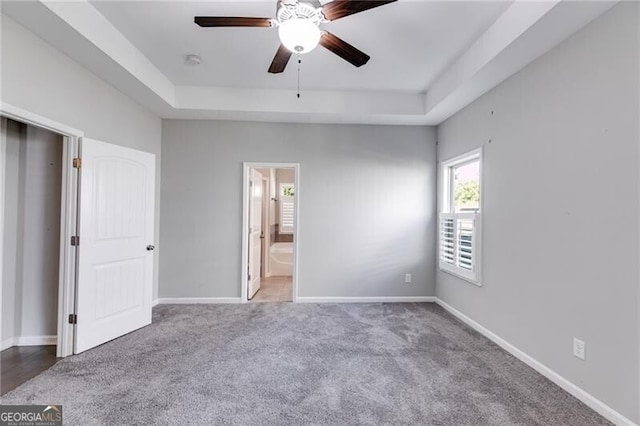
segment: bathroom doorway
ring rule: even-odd
[[[294,302],[297,294],[296,275],[297,246],[298,182],[299,168],[297,164],[285,163],[244,163],[243,225],[242,300],[254,303],[263,302]]]

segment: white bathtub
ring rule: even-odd
[[[292,276],[293,270],[293,243],[287,242],[281,242],[279,243],[275,243],[271,246],[269,251],[270,255],[270,274],[273,276]]]

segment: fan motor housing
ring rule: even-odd
[[[282,1],[277,11],[277,19],[280,24],[291,19],[297,18],[300,19],[307,19],[317,24],[319,24],[324,18],[322,14],[321,9],[308,2],[300,2],[296,1],[292,3],[287,3],[286,1]]]

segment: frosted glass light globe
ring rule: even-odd
[[[282,43],[286,48],[295,53],[307,53],[314,49],[318,44],[321,36],[321,32],[317,25],[312,21],[308,19],[293,18],[281,23],[279,27],[279,36]]]

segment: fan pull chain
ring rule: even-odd
[[[300,96],[300,70],[301,60],[299,56],[298,59],[298,71],[297,90],[297,97],[299,100]]]

